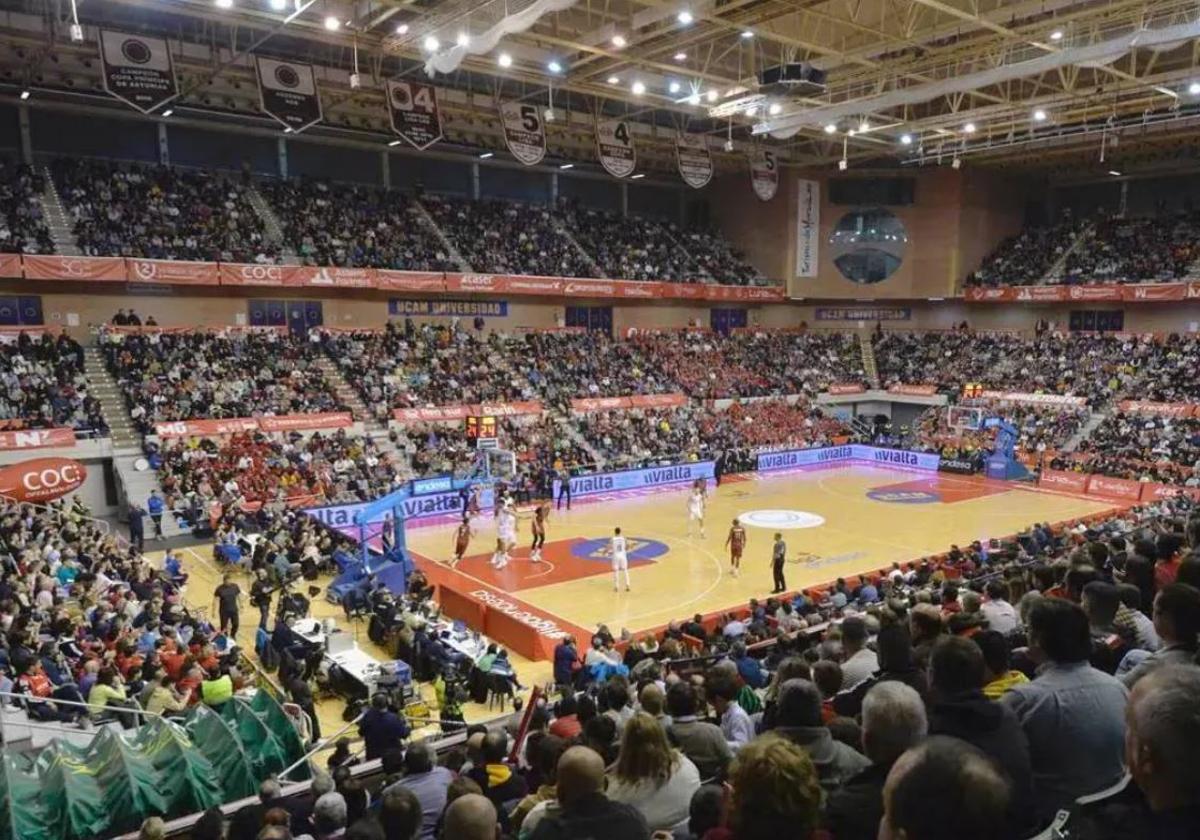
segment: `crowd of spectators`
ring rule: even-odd
[[[1063,394],[1084,397],[1097,408],[1122,397],[1163,402],[1189,402],[1200,398],[1200,380],[1193,374],[1200,361],[1200,339],[1193,335],[1172,334],[1159,338],[1087,334],[1023,336],[1015,333],[981,333],[961,330],[950,332],[912,333],[893,331],[875,333],[874,342],[875,357],[882,386],[932,384],[942,393],[957,395],[966,383],[982,383],[986,389]]]
[[[595,273],[568,237],[556,226],[555,215],[550,207],[495,200],[470,201],[443,196],[422,196],[422,202],[444,234],[449,238],[468,265],[477,272],[574,277],[589,277]]]
[[[735,401],[725,410],[707,410],[696,419],[700,437],[714,450],[818,447],[832,445],[846,439],[851,433],[845,423],[822,412],[802,397],[794,403],[781,398]]]
[[[1200,419],[1131,414],[1116,412],[1105,417],[1073,453],[1057,462],[1060,467],[1136,480],[1180,484],[1191,487],[1200,486]]]
[[[1187,276],[1191,266],[1200,255],[1200,216],[1194,213],[1182,213],[1177,215],[1141,218],[1106,217],[1096,221],[1085,242],[1068,257],[1061,282],[1072,283],[1102,283],[1176,281]]]
[[[970,405],[980,409],[984,418],[1000,418],[1019,430],[1015,448],[1018,455],[1038,459],[1045,453],[1055,454],[1080,430],[1089,418],[1087,409],[1060,406],[1031,404],[1010,404],[993,401],[975,400]],[[953,452],[959,456],[969,458],[976,454],[994,450],[995,429],[977,429],[951,428],[949,413],[944,405],[927,409],[919,418],[914,428],[914,436],[919,446],[932,451]]]
[[[104,436],[108,428],[98,400],[91,396],[84,372],[84,351],[80,344],[63,332],[56,337],[47,332],[36,338],[27,332],[20,332],[12,342],[0,342],[0,428],[9,429],[67,427]]]
[[[405,193],[313,180],[265,180],[258,187],[281,222],[285,239],[306,265],[358,267],[427,271],[458,271],[446,250]]]
[[[541,487],[546,470],[558,472],[592,462],[589,455],[554,417],[530,415],[512,418],[498,418],[497,438],[499,447],[515,454],[517,473],[513,480],[522,487]],[[416,423],[406,424],[391,434],[396,447],[406,458],[412,474],[417,477],[450,472],[461,474],[470,470],[476,459],[477,450],[467,442],[462,423]]]
[[[323,412],[346,410],[318,364],[322,352],[318,344],[273,330],[240,330],[233,328],[218,331],[125,333],[116,331],[103,334],[100,343],[110,370],[123,392],[135,426],[145,434],[157,423],[202,418],[227,418]]]
[[[1025,227],[1015,236],[1007,238],[985,259],[980,268],[966,277],[965,284],[969,287],[993,287],[1038,284],[1086,228],[1086,224],[1068,215],[1054,225]]]
[[[32,167],[4,159],[0,164],[0,252],[11,253],[44,254],[54,253],[55,247],[45,219],[41,199],[45,186],[43,175]]]
[[[126,165],[81,159],[57,159],[50,167],[64,206],[74,223],[73,234],[82,253],[91,256],[122,256],[158,259],[271,263],[279,260],[279,250],[267,238],[263,221],[249,201],[246,184],[206,170],[185,170],[161,166]]]

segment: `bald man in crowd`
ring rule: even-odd
[[[557,803],[538,824],[530,840],[572,840],[585,837],[591,840],[650,840],[650,831],[642,815],[631,806],[611,801],[604,793],[605,765],[600,755],[588,747],[576,746],[564,752],[557,766]]]
[[[500,834],[496,808],[488,798],[479,794],[467,794],[455,799],[446,810],[442,837],[458,840],[497,840]]]

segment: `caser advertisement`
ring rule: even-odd
[[[45,502],[57,499],[79,488],[86,480],[87,470],[84,464],[76,460],[56,457],[33,459],[0,468],[0,495],[21,502]]]

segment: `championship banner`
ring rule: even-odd
[[[312,65],[281,61],[256,56],[261,109],[286,127],[297,133],[322,120],[322,108]]]
[[[216,263],[191,261],[153,260],[126,258],[128,281],[177,285],[218,285],[220,281],[220,272]]]
[[[143,113],[149,113],[177,96],[178,90],[170,49],[165,39],[128,34],[109,30],[100,30],[100,48],[104,89],[111,95]]]
[[[707,185],[713,176],[713,164],[706,136],[678,133],[676,143],[677,165],[683,181],[689,186],[698,189]]]
[[[385,84],[392,128],[395,133],[418,150],[423,150],[437,143],[443,136],[436,88],[431,85],[403,80],[390,80]]]
[[[74,430],[66,427],[55,427],[57,428],[0,431],[0,449],[5,451],[12,450],[60,447],[76,447],[76,439]]]
[[[25,279],[45,280],[125,282],[127,278],[125,260],[119,257],[93,257],[24,255],[22,259]]]
[[[819,185],[817,181],[801,179],[798,183],[797,236],[796,273],[797,277],[816,277],[818,272],[820,225],[820,202]]]
[[[1200,406],[1186,403],[1167,403],[1126,400],[1118,403],[1118,409],[1123,413],[1144,414],[1175,418],[1189,418],[1197,415],[1200,410]]]
[[[773,199],[776,194],[779,180],[777,159],[774,151],[767,148],[756,148],[751,151],[749,159],[752,184],[754,192],[759,199],[765,202]]]
[[[933,385],[896,384],[889,387],[888,392],[892,394],[914,396],[934,396],[937,392],[937,387]]]
[[[538,106],[529,103],[509,102],[500,104],[500,112],[506,143],[510,151],[519,162],[528,166],[536,165],[542,161],[546,152],[546,139],[543,121]]]
[[[258,427],[265,432],[278,432],[345,428],[354,425],[354,420],[352,414],[348,412],[333,412],[329,413],[320,413],[265,416],[258,418]]]
[[[636,167],[636,151],[628,122],[624,120],[598,121],[596,125],[596,137],[598,157],[603,168],[613,176],[623,178],[632,174]]]

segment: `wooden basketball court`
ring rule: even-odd
[[[794,590],[948,550],[950,545],[1011,535],[1037,521],[1057,522],[1113,509],[1112,503],[980,478],[858,465],[818,468],[732,478],[709,490],[705,536],[687,535],[686,485],[592,497],[551,514],[542,564],[529,560],[530,521],[521,520],[518,548],[507,568],[497,571],[489,563],[497,535],[490,515],[476,519],[476,533],[465,560],[453,571],[443,565],[452,554],[454,524],[446,523],[408,529],[408,546],[432,579],[508,593],[515,604],[556,620],[565,629],[592,631],[598,623],[638,633],[696,613],[710,613],[745,604],[752,597],[765,597],[771,589],[771,547],[775,531],[782,533],[788,546],[787,585]],[[632,592],[614,592],[607,542],[618,525],[629,541]],[[740,577],[731,577],[725,539],[735,516],[744,523],[748,536]]]

